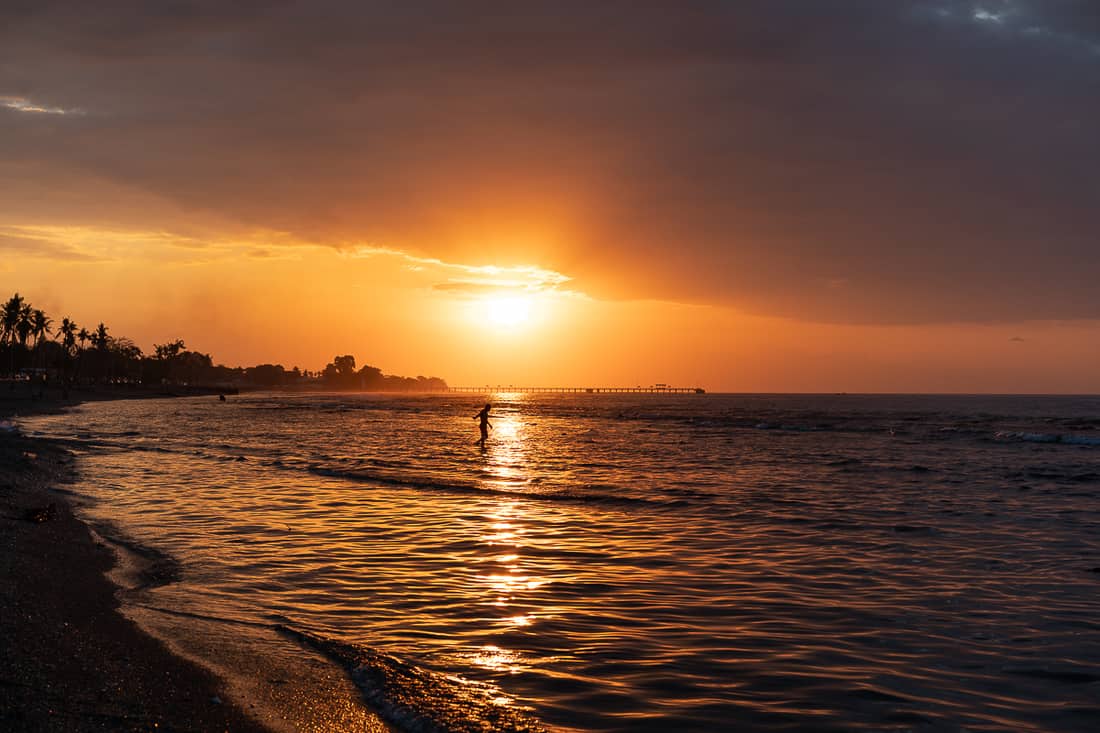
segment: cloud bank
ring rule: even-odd
[[[66,207],[98,200],[105,218],[135,216],[126,196],[97,200],[100,183],[170,202],[178,219],[146,226],[184,228],[209,222],[243,231],[266,229],[337,247],[365,240],[428,258],[505,267],[527,264],[569,276],[578,290],[609,298],[659,298],[730,305],[755,313],[834,322],[893,323],[1100,318],[1100,184],[1095,172],[1100,166],[1100,5],[1086,0],[1012,0],[916,2],[777,0],[666,2],[326,2],[176,3],[163,7],[134,2],[40,2],[5,3],[0,10],[0,214],[44,222],[68,213],[44,192],[64,185]],[[85,115],[46,114],[53,110],[89,110]]]

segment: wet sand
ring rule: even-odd
[[[72,479],[74,458],[61,446],[0,431],[0,729],[26,731],[164,730],[171,731],[256,731],[267,730],[227,700],[221,682],[209,672],[176,656],[120,614],[115,586],[103,575],[114,565],[114,553],[95,539],[87,526],[75,518],[63,495],[50,490]],[[0,420],[61,409],[80,400],[149,397],[155,394],[131,389],[74,394],[65,402],[56,394],[37,401],[0,383]]]

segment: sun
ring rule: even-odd
[[[479,315],[487,324],[500,329],[516,329],[526,324],[530,321],[533,302],[530,297],[512,294],[486,296],[480,302]]]

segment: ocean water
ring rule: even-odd
[[[255,680],[253,690],[296,684],[297,706],[324,708],[323,690],[310,691],[314,666],[293,660],[310,649],[353,672],[354,690],[396,730],[718,731],[723,730],[1100,730],[1100,397],[493,395],[492,434],[484,452],[474,445],[480,398],[460,395],[247,394],[222,403],[210,398],[93,403],[66,414],[25,421],[32,432],[69,439],[81,455],[80,510],[102,531],[177,559],[176,582],[134,589],[126,603],[171,644]],[[298,680],[266,678],[235,663],[230,642],[250,655],[285,655]]]

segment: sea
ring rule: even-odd
[[[1100,731],[1100,398],[1063,396],[535,394],[425,395],[252,393],[232,396],[88,403],[65,414],[25,419],[24,431],[63,440],[78,454],[79,478],[67,487],[84,517],[123,560],[117,575],[124,612],[175,650],[226,677],[234,700],[275,727],[288,730],[501,731]],[[482,450],[474,414],[490,400],[491,435]]]

